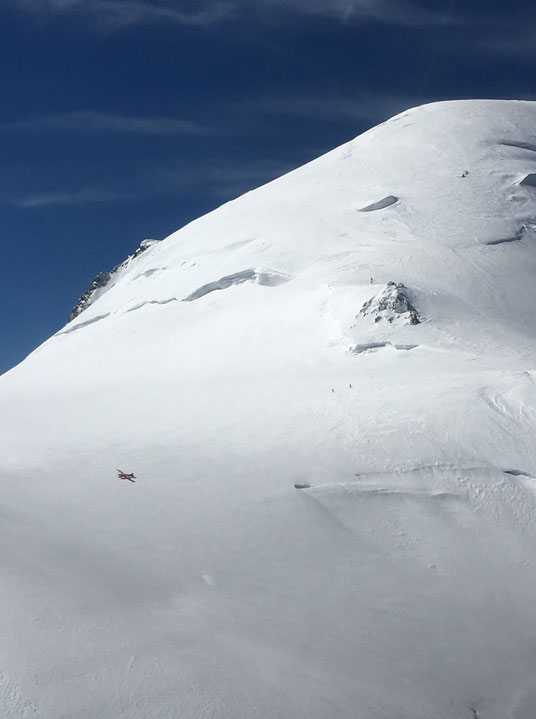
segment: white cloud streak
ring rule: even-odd
[[[444,98],[430,97],[423,99],[413,95],[393,95],[386,93],[365,93],[360,91],[343,95],[328,94],[302,95],[286,97],[272,97],[268,96],[257,100],[245,101],[234,104],[235,108],[248,113],[280,117],[307,117],[317,120],[351,120],[375,123],[388,118],[411,107]]]
[[[36,14],[57,16],[68,15],[78,15],[93,19],[97,26],[106,26],[113,28],[159,21],[185,25],[198,26],[214,24],[227,15],[232,8],[230,4],[221,0],[208,0],[199,8],[191,10],[184,9],[184,3],[176,2],[159,2],[155,0],[7,0],[20,9]]]
[[[525,23],[513,28],[508,28],[488,34],[478,40],[477,45],[478,49],[490,54],[501,55],[512,58],[519,57],[532,57],[536,56],[536,33],[535,24],[536,18],[533,14]]]
[[[41,208],[51,206],[64,206],[83,205],[99,203],[110,203],[128,199],[133,199],[128,194],[114,191],[110,189],[102,188],[93,188],[87,187],[75,191],[39,192],[18,196],[4,196],[3,201],[8,204],[22,208]]]
[[[417,2],[409,0],[195,0],[142,0],[8,0],[11,5],[35,14],[57,16],[80,15],[92,19],[97,26],[118,29],[122,27],[151,22],[164,22],[195,26],[213,25],[224,20],[237,20],[250,19],[256,15],[266,16],[284,12],[303,15],[328,17],[344,23],[376,22],[406,26],[458,24],[464,22],[460,16],[456,17],[447,11],[432,10]]]
[[[59,189],[51,191],[37,191],[17,194],[8,192],[0,193],[0,202],[24,209],[37,209],[56,206],[77,206],[107,203],[132,202],[152,197],[177,196],[193,190],[220,201],[231,199],[259,186],[295,168],[293,164],[261,159],[256,161],[240,162],[229,160],[212,163],[204,163],[200,166],[175,168],[171,167],[154,167],[136,176],[118,180],[117,184],[121,184],[120,190],[110,186],[85,186],[75,189]]]
[[[134,117],[101,113],[89,110],[84,110],[40,116],[18,120],[6,123],[0,125],[0,131],[7,132],[32,132],[53,131],[94,134],[103,133],[114,133],[152,135],[200,135],[215,134],[212,130],[192,122],[178,119],[161,117]]]
[[[306,3],[301,0],[259,0],[264,5],[270,7],[277,7],[290,9],[296,13],[300,13],[312,15],[323,15],[337,19],[345,23],[376,22],[406,26],[458,24],[463,22],[462,18],[456,17],[448,12],[431,10],[420,4],[406,0],[310,0]]]

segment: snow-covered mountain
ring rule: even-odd
[[[1,454],[0,714],[5,718],[108,719],[532,719],[536,714],[536,392],[536,316],[533,297],[536,258],[536,103],[516,101],[459,101],[424,106],[405,112],[311,163],[212,212],[130,259],[73,320],[0,380]],[[136,484],[116,479],[116,468],[136,473]]]

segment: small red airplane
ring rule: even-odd
[[[120,479],[128,480],[134,483],[135,474],[131,473],[126,473],[119,469],[117,469],[118,477]]]

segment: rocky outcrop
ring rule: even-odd
[[[88,307],[108,288],[112,286],[119,272],[130,264],[135,259],[153,245],[160,241],[159,240],[147,239],[142,242],[135,252],[124,261],[115,267],[109,272],[100,272],[90,283],[89,287],[81,296],[71,312],[68,322],[70,322],[80,315]]]
[[[396,283],[390,280],[383,290],[364,303],[356,318],[363,317],[371,317],[376,324],[383,321],[393,324],[399,324],[416,325],[420,323],[422,319],[416,309],[407,297],[408,289],[401,283]]]
[[[111,272],[100,272],[90,283],[89,287],[81,296],[72,311],[67,322],[70,322],[74,319],[91,304],[97,291],[105,287],[109,284],[112,275],[115,270]]]

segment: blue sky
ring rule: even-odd
[[[536,7],[522,0],[510,9],[506,3],[402,0],[120,0],[3,0],[0,6],[0,208],[2,268],[0,372],[7,370],[63,325],[71,309],[94,275],[117,264],[146,238],[160,238],[224,202],[318,156],[403,109],[433,100],[476,97],[536,99]]]

